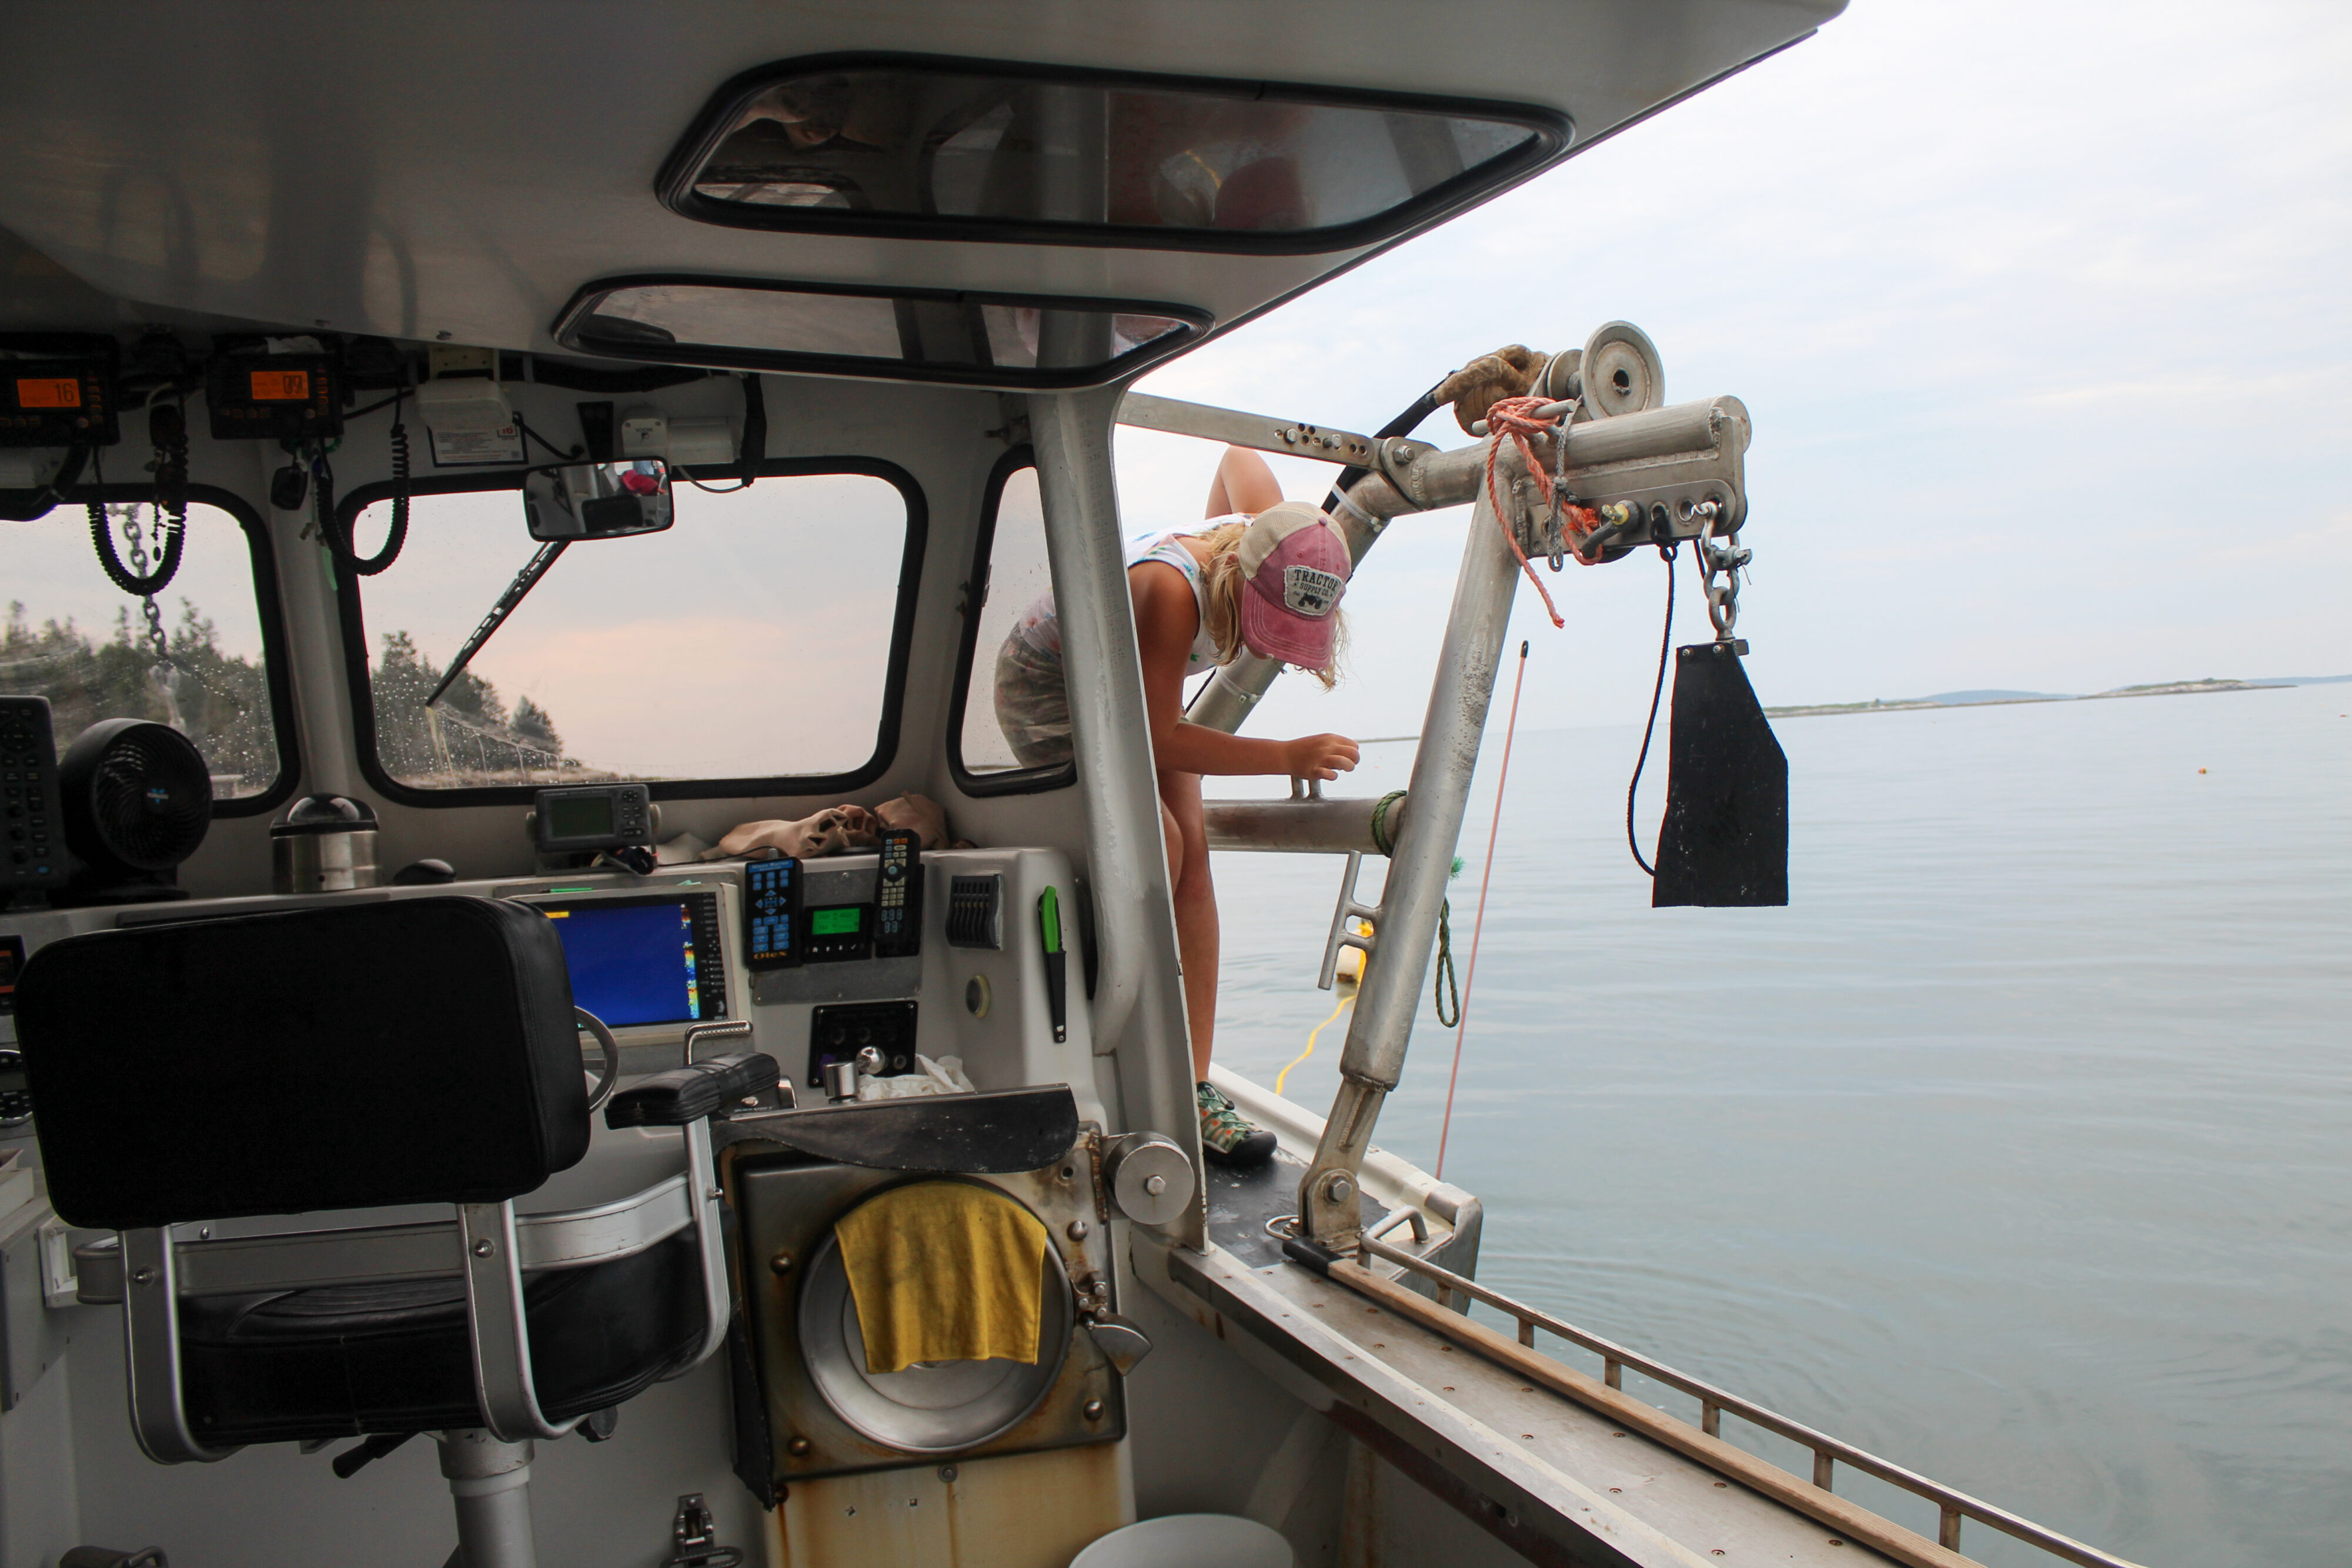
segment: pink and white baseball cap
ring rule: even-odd
[[[1283,502],[1258,514],[1237,548],[1238,563],[1246,583],[1241,605],[1243,640],[1257,654],[1309,669],[1322,669],[1330,660],[1336,627],[1336,613],[1352,568],[1348,549],[1336,526],[1307,502]]]

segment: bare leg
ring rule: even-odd
[[[1199,776],[1162,770],[1158,775],[1164,832],[1168,833],[1172,894],[1196,1082],[1206,1080],[1214,1033],[1220,954],[1220,926],[1211,871]]]
[[[1253,516],[1280,503],[1285,497],[1269,465],[1255,450],[1230,446],[1220,463],[1208,497],[1205,517],[1218,517],[1234,513],[1245,513]]]

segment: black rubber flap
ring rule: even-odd
[[[1734,650],[1717,643],[1677,648],[1671,725],[1668,791],[1654,864],[1654,906],[1764,906],[1788,904],[1788,772],[1786,759]]]
[[[121,1228],[247,1216],[425,1202],[496,1201],[523,1194],[584,1156],[590,1136],[584,1078],[562,948],[552,924],[530,905],[478,898],[424,897],[87,934],[47,945],[33,955],[19,981],[17,1023],[52,1203],[75,1225]]]
[[[1008,1174],[1037,1169],[1063,1157],[1076,1142],[1079,1129],[1074,1097],[1065,1085],[976,1093],[914,1096],[734,1118],[730,1129],[740,1139],[768,1141],[822,1158],[870,1168],[967,1174]]]

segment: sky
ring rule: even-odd
[[[1614,318],[1642,326],[1662,351],[1669,402],[1730,392],[1751,410],[1749,576],[1739,602],[1751,677],[1766,704],[1853,701],[1990,687],[2078,694],[2154,681],[2352,673],[2352,5],[2315,4],[2176,5],[2157,0],[2004,0],[1962,7],[1920,0],[1861,0],[1813,38],[1149,375],[1140,390],[1370,433],[1453,366],[1508,341],[1563,350]],[[1328,696],[1295,676],[1276,685],[1255,733],[1417,731],[1468,517],[1465,507],[1392,527],[1353,585],[1350,678]],[[1640,723],[1656,666],[1664,570],[1646,553],[1546,580],[1569,624],[1555,631],[1523,587],[1513,632],[1529,644],[1524,727]],[[1117,451],[1124,517],[1136,528],[1198,518],[1216,452],[1182,437],[1123,430]],[[1286,495],[1319,500],[1331,469],[1278,460]],[[1685,566],[1675,641],[1710,635]],[[1443,411],[1419,433],[1449,447],[1467,441]]]
[[[1618,318],[1642,326],[1662,351],[1669,401],[1736,394],[1753,415],[1745,543],[1756,556],[1739,606],[1751,677],[1768,705],[1890,699],[1979,687],[2079,694],[2160,680],[2352,674],[2352,5],[2248,2],[2224,8],[2149,0],[1861,0],[1818,36],[1146,376],[1141,390],[1370,433],[1456,364],[1509,341],[1556,351]],[[1253,734],[1397,736],[1419,730],[1469,514],[1463,507],[1392,526],[1350,586],[1351,651],[1338,691],[1286,678],[1251,720]],[[1529,646],[1521,725],[1533,729],[1641,722],[1656,667],[1664,572],[1646,553],[1546,579],[1568,622],[1556,631],[1523,587],[1513,632]],[[646,706],[603,703],[527,612],[485,655],[485,674],[550,706],[576,745],[619,758]],[[1196,523],[1219,449],[1181,437],[1122,429],[1116,450],[1124,521],[1132,531]],[[43,536],[0,595],[110,625],[113,603],[64,514],[13,531]],[[503,557],[471,591],[398,609],[445,654],[505,581]],[[228,533],[182,580],[238,649],[252,642],[251,617],[207,582],[242,570]],[[1288,495],[1319,501],[1330,467],[1275,458]],[[1675,641],[1710,634],[1685,568]],[[1469,441],[1442,411],[1419,434],[1450,446]]]

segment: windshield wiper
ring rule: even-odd
[[[497,601],[457,655],[452,664],[424,706],[428,708],[436,705],[481,649],[566,549],[570,540],[549,541],[539,549]]]

